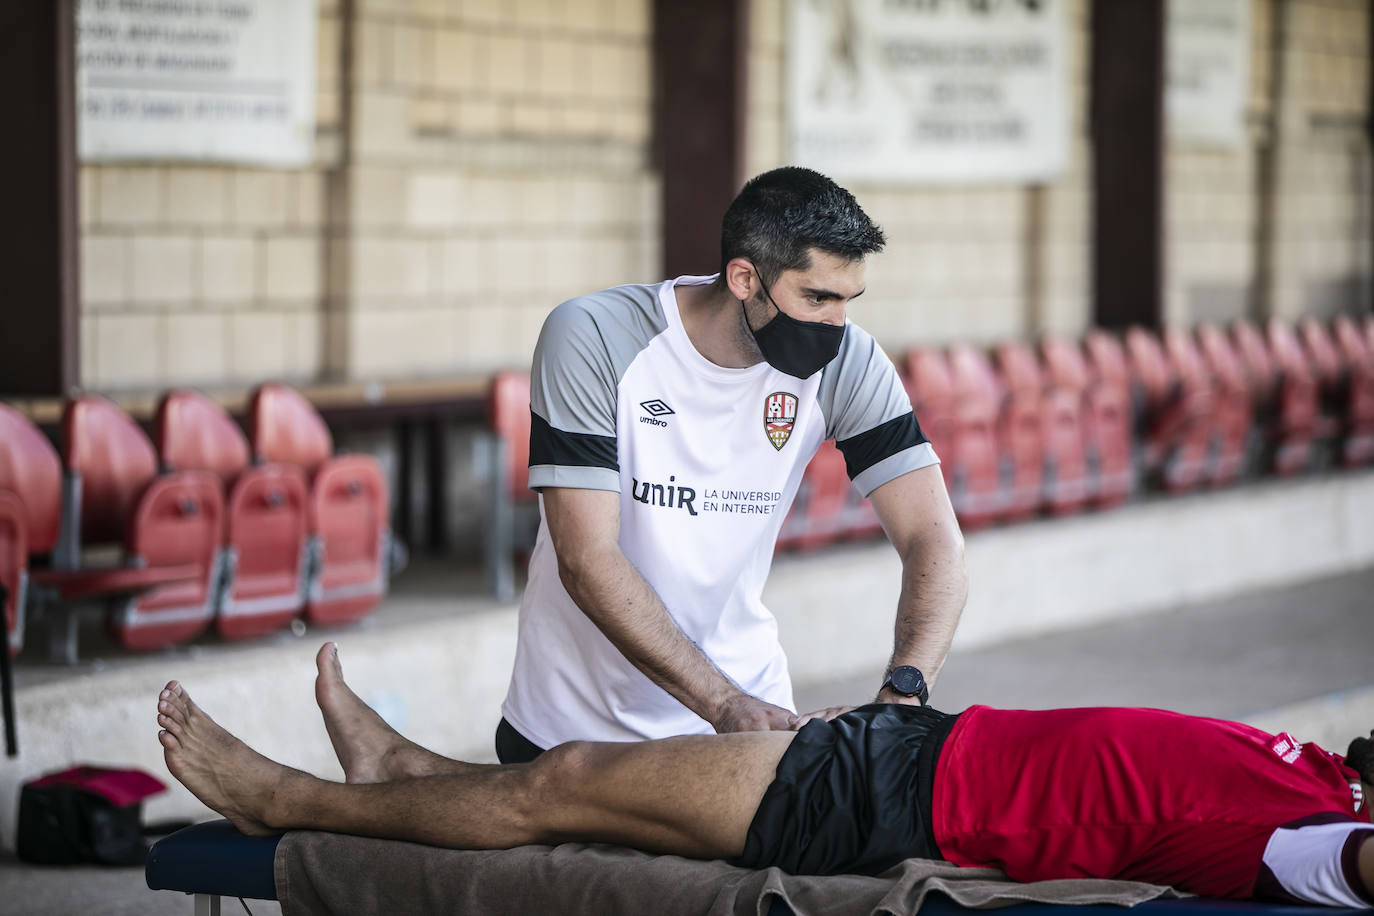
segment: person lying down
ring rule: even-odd
[[[326,642],[317,656],[316,697],[347,781],[327,781],[266,759],[216,724],[174,680],[158,696],[159,737],[169,771],[197,797],[248,835],[302,828],[408,841],[460,849],[496,849],[570,841],[599,842],[799,874],[878,873],[911,856],[1003,869],[1011,879],[1118,878],[1156,883],[1207,896],[1374,907],[1374,831],[1367,799],[1374,779],[1374,741],[1357,737],[1344,757],[1245,725],[1151,709],[1095,708],[1023,711],[974,706],[956,716],[922,706],[872,705],[807,723],[797,731],[688,736],[635,743],[567,743],[524,765],[480,765],[443,758],[396,733],[345,684],[335,645]]]

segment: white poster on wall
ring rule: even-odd
[[[197,160],[277,166],[301,166],[311,161],[314,133],[316,29],[316,0],[78,0],[76,12],[78,147],[82,160]]]
[[[1238,148],[1247,141],[1245,117],[1249,94],[1250,0],[1170,0],[1167,7],[1167,106],[1169,135],[1172,142]]]
[[[787,128],[791,160],[841,178],[889,183],[976,183],[1045,181],[1061,173],[1066,165],[1068,132],[1066,21],[1061,0],[789,0],[786,54]]]

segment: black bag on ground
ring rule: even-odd
[[[141,825],[142,799],[165,790],[165,785],[151,775],[136,769],[115,769],[81,766],[46,775],[21,787],[16,850],[20,860],[37,864],[81,864],[142,865],[148,855]]]

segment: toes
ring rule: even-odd
[[[158,735],[159,743],[168,750],[179,750],[181,746],[179,741],[176,736],[167,730],[161,730]]]
[[[157,717],[158,724],[166,731],[179,738],[182,734],[183,724],[165,714],[159,714]]]
[[[321,675],[331,676],[336,679],[342,679],[341,664],[339,660],[337,644],[331,641],[324,644],[317,654],[317,667]]]
[[[188,718],[187,710],[183,701],[176,696],[165,691],[158,703],[158,710],[161,717],[165,717],[179,724],[184,724]]]

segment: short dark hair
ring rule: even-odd
[[[1358,737],[1351,741],[1345,756],[1345,764],[1359,773],[1361,780],[1367,784],[1374,785],[1374,741],[1370,738]]]
[[[812,248],[853,261],[882,250],[886,241],[882,230],[874,224],[851,193],[826,176],[810,169],[792,166],[767,171],[748,181],[727,210],[722,220],[720,269],[722,274],[729,261],[739,256],[751,260],[765,283],[771,284],[784,270],[800,270],[808,268]]]

